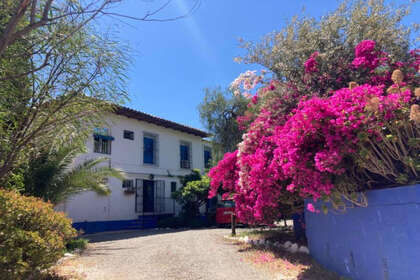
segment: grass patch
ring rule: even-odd
[[[72,252],[77,249],[81,250],[81,251],[85,250],[87,246],[89,241],[87,239],[81,238],[76,238],[78,239],[73,239],[69,241],[66,245],[66,249],[68,252]]]

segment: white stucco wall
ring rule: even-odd
[[[108,115],[107,120],[107,126],[114,138],[110,155],[101,154],[93,152],[94,141],[92,136],[86,143],[88,152],[78,157],[74,162],[77,164],[91,158],[102,157],[108,158],[112,167],[120,169],[126,173],[127,179],[149,179],[152,173],[155,180],[165,180],[165,197],[170,197],[171,187],[171,182],[177,182],[177,188],[181,187],[177,176],[189,174],[192,170],[180,168],[180,150],[179,146],[181,141],[191,142],[192,162],[192,168],[204,169],[204,148],[205,144],[201,137],[118,115]],[[128,195],[124,193],[121,180],[110,178],[108,183],[112,193],[108,196],[100,196],[92,192],[87,192],[76,195],[57,208],[66,212],[73,222],[125,220],[135,219],[140,215],[135,210],[135,194]],[[143,164],[143,136],[144,132],[158,135],[158,164],[152,166]],[[123,130],[129,130],[134,132],[134,140],[123,139]],[[176,204],[176,215],[182,207]]]

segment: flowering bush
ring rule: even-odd
[[[297,103],[295,97],[300,96],[289,82],[271,82],[257,90],[258,100],[258,107],[251,119],[237,153],[227,155],[209,174],[212,188],[211,194],[215,194],[221,185],[225,191],[233,194],[237,205],[236,210],[240,218],[249,222],[271,222],[279,216],[280,206],[285,204],[291,207],[301,207],[304,198],[331,200],[337,206],[343,205],[341,198],[345,198],[355,203],[366,203],[354,194],[369,188],[414,183],[420,180],[419,110],[419,98],[413,89],[419,85],[419,50],[412,51],[405,62],[394,63],[384,52],[380,51],[374,41],[366,40],[357,45],[354,58],[346,65],[364,84],[359,86],[355,83],[327,94],[309,93],[310,97],[302,96]],[[313,53],[303,65],[305,75],[322,75],[318,53]],[[398,66],[407,73],[405,78],[400,70],[394,70],[392,75],[387,73]],[[309,211],[319,211],[311,205]]]
[[[218,165],[211,169],[208,175],[211,179],[209,196],[212,197],[216,195],[218,190],[219,186],[222,185],[224,190],[230,192],[234,192],[237,185],[238,176],[237,159],[237,151],[231,153],[226,153],[223,158],[218,164]]]

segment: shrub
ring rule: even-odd
[[[420,133],[420,75],[420,50],[416,49],[409,52],[407,60],[395,61],[372,40],[365,40],[356,46],[352,63],[346,64],[350,72],[355,72],[365,77],[342,88],[320,96],[308,90],[308,96],[300,98],[296,106],[278,97],[275,103],[263,103],[248,127],[236,152],[228,155],[216,166],[210,170],[211,186],[210,194],[215,195],[222,184],[224,190],[232,193],[236,203],[236,211],[239,218],[249,223],[256,222],[270,223],[280,216],[282,205],[303,207],[303,199],[308,198],[330,201],[338,208],[346,208],[343,199],[362,206],[367,204],[363,191],[374,188],[381,188],[420,183],[419,139]],[[277,89],[288,93],[289,85],[278,81],[266,85],[256,93],[259,101],[264,99],[269,91],[273,92]],[[233,83],[242,83],[244,88],[259,76],[249,75]],[[301,68],[309,72],[318,65],[311,60]],[[312,204],[308,204],[308,210],[319,212]],[[310,59],[318,56],[311,54]]]
[[[204,205],[208,198],[208,194],[210,183],[209,177],[202,175],[200,169],[194,169],[191,173],[181,178],[182,188],[181,188],[173,193],[172,196],[178,203],[182,205],[182,215],[188,218],[192,218],[200,214],[200,207]]]
[[[89,241],[87,239],[81,238],[75,238],[77,239],[73,239],[67,242],[66,247],[67,251],[73,252],[75,249],[85,250],[87,246]]]
[[[48,268],[55,263],[64,254],[66,242],[76,235],[76,231],[72,228],[70,219],[66,218],[64,214],[55,212],[51,204],[34,197],[25,197],[13,191],[9,191],[0,189],[0,279],[23,279],[32,277],[42,270]]]

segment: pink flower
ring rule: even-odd
[[[307,210],[314,213],[316,212],[316,210],[313,204],[312,203],[308,203],[307,206]]]
[[[378,57],[382,54],[381,53],[375,50],[376,42],[371,40],[364,40],[357,45],[355,49],[355,58],[352,63],[352,64],[356,69],[362,67],[366,67],[370,69],[375,69],[379,64],[383,60]]]
[[[316,60],[316,58],[319,54],[319,52],[314,52],[310,57],[309,59],[305,61],[304,65],[305,69],[305,73],[309,73],[318,72],[318,67],[317,69],[318,63]]]
[[[376,42],[372,40],[364,40],[357,45],[355,49],[355,56],[358,57],[364,57],[372,55],[374,53]]]
[[[289,184],[286,189],[290,192],[293,192],[295,190],[295,186],[292,182],[292,184]]]

